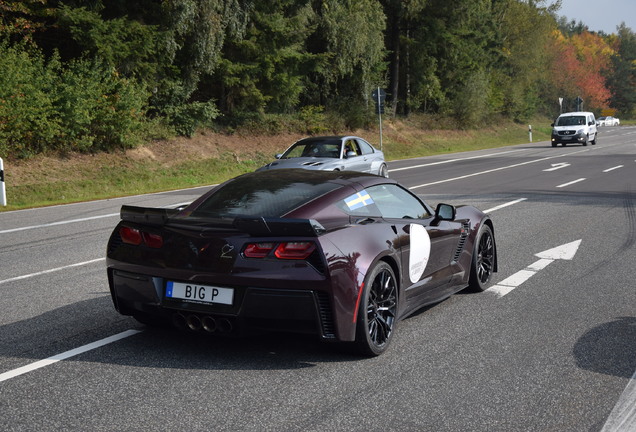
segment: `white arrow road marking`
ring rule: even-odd
[[[566,162],[562,162],[562,163],[551,164],[552,168],[547,169],[543,170],[545,172],[556,171],[556,170],[570,166],[570,164]]]
[[[577,251],[582,240],[578,240],[539,253],[535,255],[539,260],[531,264],[523,270],[514,274],[495,285],[485,291],[493,293],[499,298],[504,296],[519,286],[539,271],[546,267],[555,260],[559,259],[564,260],[572,260]]]

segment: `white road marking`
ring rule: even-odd
[[[522,284],[539,271],[543,269],[557,259],[568,260],[572,260],[577,251],[582,239],[566,244],[535,254],[540,259],[522,270],[512,275],[484,291],[493,293],[500,298],[504,296]]]
[[[555,155],[547,157],[529,161],[519,163],[483,171],[474,173],[452,178],[428,183],[410,187],[409,189],[414,189],[449,182],[468,178],[481,175],[488,174],[496,172],[503,170],[526,165],[552,159],[557,158],[563,157],[563,155]],[[582,150],[575,152],[569,154],[572,154],[590,151],[591,150]]]
[[[546,169],[542,171],[547,172],[555,171],[559,169],[564,168],[570,166],[570,164],[566,162],[564,162],[562,163],[552,164],[552,168]]]
[[[586,178],[582,178],[566,183],[555,187],[560,188],[561,188],[569,186],[573,184],[575,184],[586,180]]]
[[[632,432],[636,430],[636,372],[635,372],[606,421],[600,432]]]
[[[110,217],[119,216],[121,213],[114,213],[110,214],[77,219],[74,219],[63,221],[49,223],[38,225],[22,227],[11,229],[4,230],[0,231],[0,234],[15,232],[33,229],[42,228],[72,223],[81,222],[92,220],[105,218]]]
[[[116,213],[112,213],[103,215],[89,217],[49,223],[37,225],[16,228],[4,230],[0,230],[0,234],[15,232],[48,227],[67,224],[72,223],[82,222],[99,219],[111,217],[120,216],[120,212]],[[189,204],[189,202],[184,203],[172,204],[168,206],[158,207],[163,208],[180,207],[178,206]]]
[[[506,203],[502,204],[486,210],[484,210],[484,213],[490,213],[495,211],[518,203],[527,200],[527,198],[522,198]]]
[[[609,168],[603,171],[603,173],[605,173],[624,167],[623,165],[618,165],[620,166],[614,166],[616,167]]]
[[[78,355],[106,345],[134,335],[140,333],[140,330],[128,330],[117,334],[85,345],[53,356],[43,360],[37,361],[19,368],[8,371],[0,374],[0,382],[8,380],[29,372],[42,368],[55,363]]]
[[[38,276],[55,272],[75,267],[91,264],[97,262],[104,261],[106,258],[100,258],[87,261],[56,268],[29,274],[11,278],[3,280],[0,280],[0,284],[2,284]]]
[[[445,164],[459,161],[475,159],[493,156],[515,152],[522,151],[524,150],[512,150],[508,151],[483,155],[476,156],[463,158],[459,158],[423,164],[399,168],[392,168],[391,171],[392,173],[398,171],[424,167]]]

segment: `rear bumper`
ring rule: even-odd
[[[163,278],[109,268],[108,276],[112,300],[117,311],[122,314],[172,321],[178,327],[183,327],[183,322],[194,323],[189,329],[198,330],[198,323],[229,322],[230,326],[219,326],[218,330],[226,330],[230,328],[236,331],[258,330],[318,334],[322,340],[336,340],[336,328],[329,294],[323,291],[307,289],[282,289],[255,287],[231,287],[234,291],[233,305],[205,304],[165,298],[165,282]],[[206,326],[200,325],[201,329],[207,330]]]

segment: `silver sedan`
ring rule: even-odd
[[[331,171],[356,171],[375,174],[384,177],[388,177],[388,171],[382,151],[376,149],[364,139],[356,136],[322,136],[301,139],[288,148],[284,153],[276,155],[276,160],[258,169],[257,171],[273,169],[296,168]]]

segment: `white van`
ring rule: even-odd
[[[564,147],[569,143],[581,143],[585,147],[589,141],[594,146],[597,141],[597,130],[596,121],[593,113],[589,112],[571,112],[561,114],[551,126],[553,127],[551,139],[552,147],[556,147],[560,142]]]

